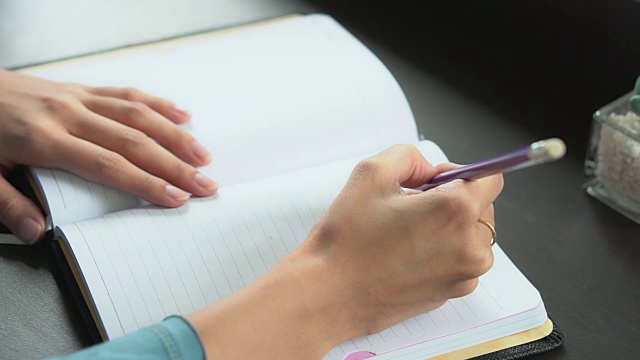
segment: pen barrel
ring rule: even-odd
[[[529,146],[523,148],[501,156],[458,168],[435,175],[429,182],[418,188],[418,190],[426,190],[450,181],[458,179],[472,180],[492,175],[498,173],[503,173],[518,168],[520,168],[535,164],[537,162],[530,158],[531,147]]]

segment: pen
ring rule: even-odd
[[[424,191],[456,179],[473,180],[499,173],[504,173],[532,166],[557,160],[563,157],[566,151],[566,145],[560,138],[551,138],[550,139],[542,140],[535,142],[530,145],[506,154],[490,159],[482,161],[438,174],[434,176],[431,180],[416,189]]]

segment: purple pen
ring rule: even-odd
[[[458,179],[471,180],[477,179],[499,173],[503,173],[543,163],[554,161],[563,157],[566,151],[565,143],[560,138],[552,138],[535,142],[529,146],[517,150],[497,157],[479,162],[435,175],[429,182],[417,188],[417,190],[427,190],[450,181]]]

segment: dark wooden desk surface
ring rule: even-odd
[[[441,145],[453,161],[467,163],[506,151],[544,137],[559,136],[568,143],[568,156],[559,162],[506,175],[505,189],[496,203],[497,229],[501,246],[540,291],[550,315],[566,335],[562,349],[534,358],[541,359],[629,359],[640,357],[640,226],[589,197],[583,190],[582,164],[587,145],[593,110],[631,89],[638,72],[640,41],[640,5],[618,1],[595,2],[574,9],[566,4],[529,5],[480,2],[476,5],[458,2],[418,11],[409,5],[370,1],[350,1],[348,6],[327,0],[316,3],[318,9],[334,16],[363,40],[389,66],[408,96],[421,132]],[[0,267],[20,270],[0,278],[0,358],[18,359],[67,353],[87,343],[78,314],[60,280],[47,247],[6,247],[0,247]],[[597,14],[610,16],[604,21]]]

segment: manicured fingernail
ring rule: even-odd
[[[217,189],[218,188],[218,184],[213,180],[199,173],[198,172],[195,176],[195,182],[201,187],[207,190],[212,191]]]
[[[171,185],[167,185],[166,188],[166,192],[168,196],[175,200],[179,201],[183,201],[189,199],[190,195],[186,192],[176,187]]]
[[[211,154],[203,145],[196,141],[195,140],[192,144],[192,151],[195,156],[199,159],[204,162],[208,162],[211,158]]]
[[[25,242],[25,243],[30,245],[35,243],[39,238],[43,229],[42,226],[38,222],[31,218],[26,218],[21,224],[18,229],[18,234],[19,238]]]

